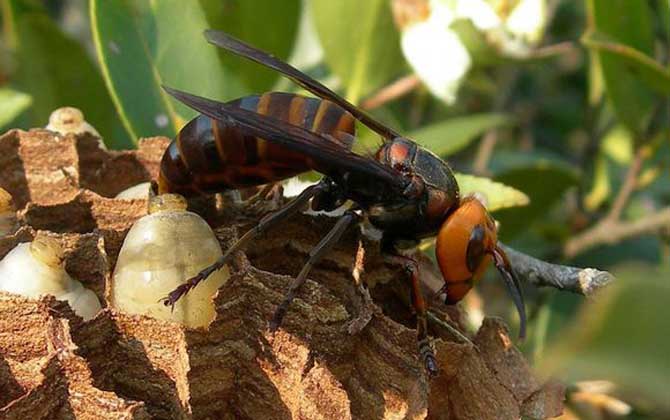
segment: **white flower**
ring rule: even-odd
[[[500,26],[501,24],[501,19],[495,12],[489,3],[483,0],[460,0],[455,6],[455,17],[458,19],[470,19],[476,28],[483,31],[490,30]]]
[[[403,23],[401,41],[402,50],[407,60],[417,74],[433,94],[448,103],[453,103],[456,99],[457,92],[472,63],[471,57],[457,34],[450,27],[455,20],[468,19],[480,31],[486,35],[488,41],[504,55],[515,57],[525,57],[530,51],[532,46],[540,41],[546,24],[546,0],[522,0],[505,16],[499,15],[487,0],[427,0],[429,14],[425,15],[418,13],[406,23],[403,15],[398,16]],[[398,7],[399,13],[406,13],[406,9]]]
[[[404,55],[417,74],[433,94],[448,103],[454,103],[460,85],[471,65],[470,56],[457,34],[448,28],[450,15],[442,8],[442,13],[433,13],[429,19],[423,22],[414,23],[406,28],[402,35],[401,44]]]
[[[506,29],[517,37],[529,44],[535,44],[541,40],[546,25],[547,15],[547,10],[545,0],[522,0],[513,10],[505,22]]]

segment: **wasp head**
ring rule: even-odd
[[[453,304],[461,300],[485,271],[492,260],[503,279],[519,313],[520,319],[520,337],[525,336],[525,308],[521,289],[505,253],[498,245],[496,224],[482,203],[474,197],[466,197],[461,202],[458,208],[449,215],[442,225],[437,235],[436,250],[436,255],[445,283],[441,291],[447,294],[445,303]]]

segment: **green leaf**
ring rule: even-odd
[[[489,211],[494,211],[506,208],[521,206],[525,206],[529,203],[529,199],[526,194],[516,189],[499,182],[495,182],[490,179],[461,173],[454,173],[457,180],[462,197],[473,194],[477,194],[481,195],[485,198],[486,206]]]
[[[276,57],[286,60],[291,52],[295,41],[301,10],[301,2],[297,0],[257,0],[253,1],[241,0],[200,0],[209,27],[222,30],[256,47],[271,53]],[[279,76],[277,72],[266,69],[256,64],[227,52],[219,49],[219,55],[226,68],[231,69],[253,92],[263,92],[271,89]]]
[[[595,109],[597,108],[604,94],[605,89],[604,84],[604,80],[599,55],[594,53],[588,55],[589,60],[588,69],[588,102],[589,106]]]
[[[579,177],[577,169],[553,156],[536,153],[523,155],[500,152],[495,155],[494,168],[497,164],[495,180],[525,192],[530,197],[530,205],[525,207],[501,210],[495,217],[501,222],[501,232],[507,240],[528,228],[528,225],[538,218],[545,217],[554,204],[558,202],[567,189],[577,184]],[[504,163],[503,167],[499,164]]]
[[[584,36],[581,41],[586,46],[596,51],[610,53],[618,57],[621,61],[627,65],[630,72],[637,75],[641,81],[645,83],[648,87],[662,94],[670,94],[670,69],[667,69],[662,65],[647,55],[636,49],[623,44],[606,40],[603,36],[595,33],[591,33]]]
[[[657,0],[656,3],[657,9],[656,9],[660,17],[660,23],[659,27],[661,34],[661,39],[665,39],[667,46],[667,41],[670,40],[670,2],[666,0]]]
[[[242,95],[244,91],[238,78],[220,64],[216,48],[208,44],[201,33],[208,25],[199,3],[168,0],[149,2],[134,2],[127,0],[92,0],[90,4],[91,23],[94,41],[105,79],[117,109],[127,130],[135,141],[140,137],[158,135],[173,136],[186,120],[193,118],[197,113],[171,99],[161,88],[163,84],[196,94],[218,99],[231,99]]]
[[[630,67],[630,58],[623,58],[621,54],[602,48],[593,50],[599,57],[607,92],[620,120],[633,132],[639,136],[644,130],[653,107],[653,93],[641,80],[638,66]],[[588,7],[591,22],[593,26],[588,29],[590,33],[596,32],[612,41],[639,51],[643,55],[651,56],[653,52],[653,26],[648,2],[642,1],[616,0],[589,0]],[[593,35],[587,35],[585,39],[593,39]]]
[[[513,121],[511,116],[503,114],[490,113],[488,114],[477,114],[466,116],[453,118],[427,126],[410,133],[409,137],[416,140],[420,144],[441,156],[449,156],[463,149],[485,132],[496,127],[510,125]]]
[[[28,95],[8,88],[0,88],[0,127],[3,127],[9,123],[29,107],[32,102],[32,98]]]
[[[600,149],[603,153],[614,161],[621,165],[629,165],[633,159],[634,155],[634,140],[632,137],[630,132],[622,125],[615,125],[602,137]]]
[[[312,9],[315,25],[324,50],[326,61],[332,70],[342,81],[346,89],[346,98],[355,104],[360,98],[383,85],[402,72],[405,66],[400,47],[399,35],[395,28],[390,9],[390,2],[386,0],[336,0],[311,0],[309,4]]]
[[[81,45],[68,37],[51,21],[44,10],[36,3],[19,0],[5,0],[3,4],[4,24],[7,29],[10,47],[15,51],[17,67],[12,77],[12,86],[32,97],[32,106],[27,110],[28,124],[33,127],[46,126],[49,116],[55,109],[65,106],[73,106],[82,110],[87,121],[97,129],[110,147],[130,146],[128,138],[117,134],[120,123],[99,72]]]
[[[652,400],[666,410],[670,410],[668,391],[670,387],[670,338],[667,333],[670,329],[670,282],[670,272],[667,268],[654,268],[650,266],[626,264],[612,270],[618,280],[599,294],[594,301],[583,306],[578,316],[567,329],[555,335],[545,354],[539,367],[542,373],[558,376],[565,381],[591,380],[596,378],[614,381],[620,393]]]

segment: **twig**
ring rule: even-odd
[[[644,148],[639,148],[627,172],[623,183],[617,195],[609,213],[601,223],[609,223],[618,221],[632,192],[634,191],[637,184],[637,178],[642,166],[644,158]]]
[[[590,296],[613,281],[616,278],[608,272],[590,268],[582,268],[553,264],[539,260],[515,250],[505,245],[499,243],[507,255],[517,277],[539,287],[553,287],[561,290],[568,291],[586,296]]]
[[[496,128],[489,130],[481,141],[473,164],[473,173],[480,176],[488,176],[488,165],[498,140],[498,132]]]
[[[639,147],[627,172],[623,183],[608,214],[595,225],[568,240],[564,246],[563,252],[566,257],[570,258],[601,244],[614,244],[626,239],[646,233],[652,233],[670,225],[670,208],[663,209],[656,213],[641,220],[630,222],[621,222],[621,215],[637,185],[638,176],[642,168],[645,157],[648,153],[645,147]]]
[[[389,102],[407,94],[420,85],[420,80],[417,75],[412,74],[401,78],[384,87],[372,96],[363,101],[361,107],[364,109],[369,110],[377,108]]]
[[[632,222],[610,221],[604,220],[593,227],[572,238],[565,244],[563,253],[567,257],[573,257],[600,244],[614,244],[626,239],[644,234],[653,233],[666,228],[670,227],[670,207],[667,207],[649,216]]]
[[[498,133],[498,128],[491,128],[486,134],[480,143],[474,159],[473,168],[473,172],[477,175],[486,175],[489,162],[491,158],[499,138]],[[497,84],[501,86],[501,90],[495,100],[492,108],[494,112],[499,112],[505,109],[508,101],[512,95],[513,89],[516,83],[519,72],[516,67],[502,74]]]
[[[542,58],[571,53],[577,52],[581,50],[575,43],[570,41],[566,41],[555,44],[542,47],[536,49],[529,54],[529,58],[541,59]]]

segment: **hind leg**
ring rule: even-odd
[[[412,304],[416,313],[417,331],[417,341],[419,353],[424,364],[425,368],[429,375],[434,376],[438,373],[438,367],[428,334],[427,327],[427,306],[421,288],[419,273],[419,265],[413,258],[394,254],[386,255],[386,259],[389,263],[399,265],[403,267],[407,273],[410,281],[412,296]]]

